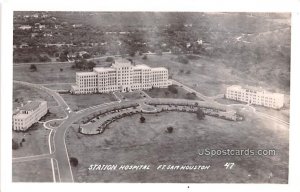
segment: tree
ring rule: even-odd
[[[19,147],[18,141],[17,143],[13,138],[12,140],[12,148],[13,150],[17,150]]]
[[[169,127],[167,127],[167,133],[172,133],[173,131],[173,127],[171,126]]]
[[[203,120],[205,116],[204,112],[203,111],[203,110],[198,107],[197,111],[196,112],[197,117],[199,120]]]
[[[135,52],[131,52],[130,51],[129,56],[134,57],[135,56]]]
[[[72,166],[76,167],[78,164],[78,159],[74,157],[70,157],[70,162]]]
[[[141,116],[140,118],[140,122],[143,123],[145,123],[145,119],[146,121],[145,117]]]
[[[37,71],[37,68],[35,64],[31,64],[30,67],[30,69],[32,72]]]
[[[107,57],[106,60],[106,62],[109,62],[113,63],[114,62],[114,58],[112,57]]]
[[[194,92],[190,93],[189,91],[187,94],[186,92],[186,97],[184,98],[191,100],[193,100],[197,98],[196,93]]]

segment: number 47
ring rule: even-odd
[[[223,165],[227,168],[225,169],[232,169],[235,164],[233,163],[229,163],[227,162]]]

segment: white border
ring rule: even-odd
[[[82,1],[66,0],[50,0],[46,1],[38,0],[4,0],[2,5],[1,22],[2,26],[1,31],[1,131],[1,191],[50,191],[57,190],[86,191],[90,190],[97,191],[110,191],[114,190],[123,191],[127,190],[134,191],[149,190],[191,191],[207,190],[212,191],[255,191],[270,191],[275,192],[280,191],[289,192],[300,191],[299,177],[300,178],[299,170],[300,157],[299,159],[300,147],[300,119],[298,116],[300,113],[300,94],[297,83],[300,79],[299,57],[300,11],[299,0],[293,0],[205,0],[111,0],[86,0]],[[12,17],[13,11],[22,11],[20,10],[37,11],[140,11],[184,11],[211,12],[215,11],[220,12],[242,12],[246,11],[261,12],[295,12],[292,16],[292,41],[291,64],[291,102],[290,139],[289,184],[285,185],[275,184],[80,184],[76,183],[72,184],[58,184],[50,183],[46,184],[36,183],[32,184],[24,183],[11,183],[11,125],[12,103],[12,41]]]

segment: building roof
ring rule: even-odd
[[[91,75],[98,75],[94,72],[76,72],[76,75],[84,76]]]
[[[113,65],[112,63],[112,67],[124,67],[122,66],[128,67],[132,66],[131,62],[126,59],[122,59],[124,58],[121,59],[117,59]]]
[[[32,101],[28,103],[27,104],[20,108],[20,110],[30,111],[35,110],[40,106],[41,102],[37,101]]]
[[[152,69],[150,67],[144,64],[141,64],[134,66],[134,69]]]
[[[241,89],[243,88],[239,85],[232,85],[227,88],[237,89]]]
[[[165,67],[156,67],[151,69],[154,71],[156,71],[167,70]]]
[[[92,69],[96,72],[102,72],[115,71],[115,69],[110,67],[105,68],[103,67],[96,67]]]
[[[261,92],[265,91],[262,87],[248,86],[248,85],[244,87],[244,88],[249,90]]]

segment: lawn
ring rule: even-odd
[[[149,90],[145,90],[145,91],[150,97],[155,98],[168,98],[183,99],[198,100],[202,100],[195,95],[190,94],[189,92],[182,88],[176,85],[172,85],[177,89],[177,93],[175,93],[171,91],[167,88],[154,88]]]
[[[13,85],[13,109],[15,109],[18,107],[20,107],[22,102],[25,103],[23,102],[38,100],[43,100],[47,101],[48,107],[57,105],[56,101],[48,94],[38,89],[33,88],[28,86],[22,85],[15,83]]]
[[[71,89],[71,85],[76,83],[74,82],[70,83],[58,83],[48,84],[44,84],[44,86],[53,90],[69,90]]]
[[[15,182],[53,182],[51,163],[50,159],[43,159],[39,160],[29,161],[13,163],[12,166],[12,181]]]
[[[42,123],[39,123],[34,125],[29,129],[25,132],[17,132],[13,131],[12,136],[13,140],[19,143],[25,138],[25,142],[22,142],[22,146],[21,146],[17,149],[12,151],[13,158],[18,157],[22,157],[35,155],[39,155],[49,153],[49,146],[48,141],[50,130],[48,130],[44,128]]]
[[[272,84],[260,81],[252,77],[251,74],[241,73],[234,69],[226,66],[226,62],[231,62],[219,59],[215,59],[203,56],[198,59],[190,59],[188,64],[183,64],[176,61],[175,58],[178,56],[170,54],[167,54],[162,56],[154,55],[147,55],[148,59],[144,60],[139,56],[132,58],[138,63],[143,63],[148,65],[152,67],[159,67],[163,66],[169,69],[169,75],[174,79],[202,93],[207,96],[214,96],[220,94],[225,93],[226,87],[234,84],[260,86],[266,89],[272,89],[277,90],[280,92],[289,94],[289,90],[287,86],[284,90],[279,90],[276,82],[272,82]]]
[[[146,123],[140,123],[140,115],[135,115],[121,119],[111,124],[109,129],[105,131],[102,135],[87,136],[77,133],[77,129],[68,129],[67,144],[69,156],[77,157],[79,161],[79,165],[73,168],[73,174],[76,182],[177,182],[206,183],[226,182],[233,183],[287,183],[288,175],[288,129],[282,125],[263,119],[251,115],[247,116],[245,121],[239,122],[233,122],[206,116],[204,120],[198,120],[195,114],[171,112],[164,112],[164,113],[153,115],[143,115],[146,119]],[[198,150],[206,148],[215,149],[276,149],[276,156],[225,156],[211,157],[198,155]],[[119,165],[128,164],[133,164],[137,165],[144,164],[150,165],[150,170],[144,171],[88,171],[89,164],[115,164]],[[204,171],[160,171],[155,169],[159,164],[172,165],[211,165],[211,169]],[[225,170],[224,165],[227,162],[235,162],[235,167],[231,170]],[[166,129],[171,125],[174,129],[173,133],[166,133]],[[273,176],[269,178],[271,172]]]
[[[98,105],[105,103],[108,103],[113,101],[117,101],[117,100],[113,94],[109,93],[102,93],[100,94],[91,94],[81,95],[65,94],[61,94],[61,95],[69,106],[73,111],[77,111],[83,109],[93,106]]]
[[[134,92],[119,92],[115,93],[121,100],[125,100],[128,101],[141,99],[145,98],[142,96],[144,96],[142,92],[136,91],[132,91]]]
[[[75,83],[75,76],[76,70],[72,70],[71,68],[72,64],[67,63],[65,64],[48,64],[36,65],[37,69],[37,71],[33,72],[29,69],[30,65],[22,65],[14,66],[13,69],[13,79],[27,82],[39,84],[58,83]]]

